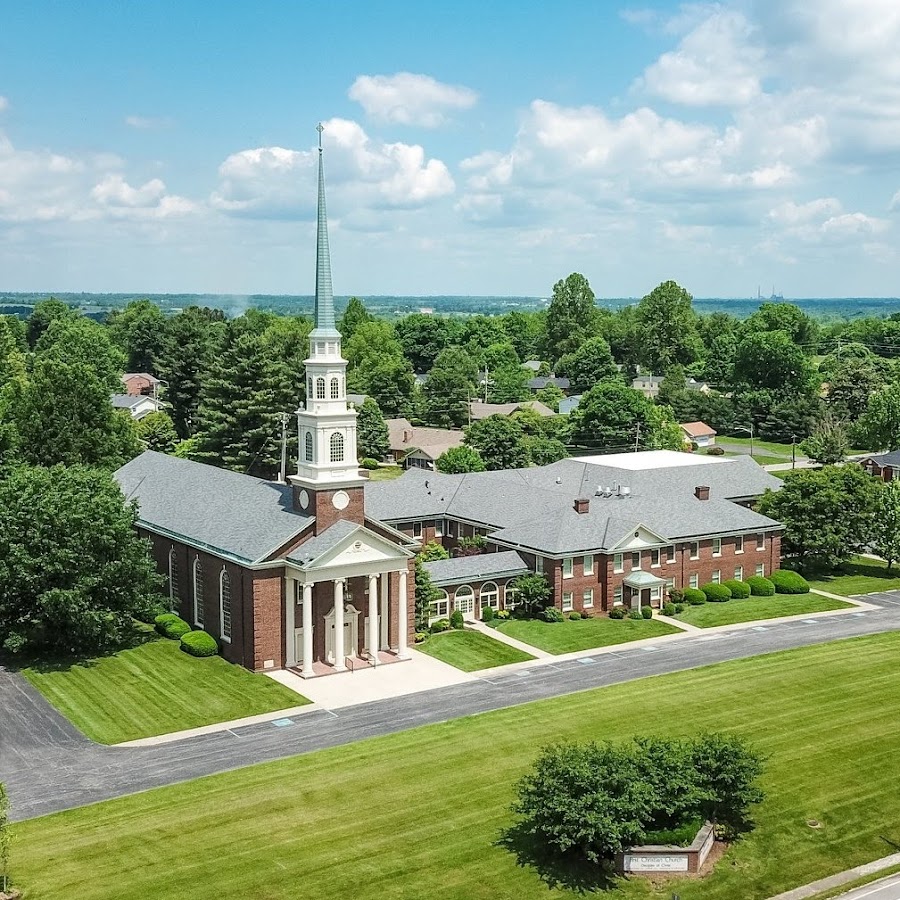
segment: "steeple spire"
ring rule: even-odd
[[[315,334],[331,336],[336,334],[332,280],[327,225],[322,139],[323,126],[320,122],[317,126],[318,136],[318,187],[316,284],[315,303]]]

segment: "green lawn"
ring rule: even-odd
[[[826,611],[850,607],[851,604],[814,594],[794,595],[777,595],[770,597],[753,597],[746,599],[734,599],[721,603],[709,603],[699,606],[688,606],[676,618],[692,625],[703,628],[792,615]]]
[[[558,623],[549,623],[536,619],[508,620],[497,626],[503,633],[538,648],[554,654],[561,654],[677,633],[679,629],[665,623],[654,620],[611,620],[606,615],[574,621],[568,619]]]
[[[711,876],[654,886],[639,878],[619,882],[617,889],[589,895],[610,900],[667,899],[675,891],[684,900],[763,900],[779,892],[887,854],[883,838],[900,841],[900,791],[896,790],[896,760],[900,737],[900,692],[896,691],[900,634],[892,632],[666,675],[442,723],[147,792],[16,825],[12,869],[31,900],[51,900],[76,894],[80,900],[137,900],[176,893],[180,900],[201,900],[222,895],[268,900],[298,900],[326,896],[373,900],[548,900],[585,897],[583,890],[548,885],[536,868],[497,842],[503,828],[510,824],[513,787],[543,745],[557,739],[623,740],[633,735],[695,735],[703,730],[724,729],[746,737],[767,756],[763,787],[768,798],[756,811],[757,829],[730,850]],[[807,827],[808,819],[820,820],[822,828]]]
[[[398,466],[385,466],[372,470],[368,470],[369,481],[382,481],[393,480],[400,477],[404,471],[402,467]]]
[[[178,641],[152,640],[137,647],[72,666],[33,666],[22,670],[22,674],[55,706],[89,737],[98,742],[110,744],[147,737],[301,705],[309,701],[267,677],[254,674],[219,657],[199,659],[180,651]]]
[[[844,596],[849,596],[874,592],[900,589],[900,566],[895,563],[891,572],[887,571],[886,563],[882,561],[863,557],[855,557],[835,574],[808,580],[811,587]]]
[[[414,646],[417,650],[467,672],[529,660],[535,657],[481,633],[467,630],[453,630],[429,636],[423,643]]]

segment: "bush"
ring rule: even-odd
[[[643,620],[643,615],[640,609],[632,609],[628,614],[628,618],[632,620]]]
[[[685,608],[685,603],[674,603],[674,611],[676,615],[682,613]]]
[[[667,616],[672,616],[676,614],[676,604],[671,602],[664,604],[662,611],[663,614]]]
[[[747,579],[745,583],[749,586],[752,596],[773,596],[775,593],[775,586],[772,581],[762,576],[753,576]]]
[[[684,591],[676,588],[673,588],[668,591],[668,596],[672,603],[677,604],[683,602],[684,598]]]
[[[429,628],[430,633],[434,634],[450,630],[451,626],[449,619],[439,619],[432,623]]]
[[[706,601],[706,596],[701,590],[694,588],[688,588],[684,590],[684,599],[688,604],[696,606],[704,604]]]
[[[174,640],[180,640],[183,636],[191,631],[190,624],[176,615],[173,620],[167,622],[160,626],[157,626],[157,631],[165,637]]]
[[[195,657],[211,657],[218,654],[218,645],[214,638],[206,632],[201,630],[187,632],[181,638],[180,649]]]
[[[495,617],[495,612],[493,608],[487,605],[482,607],[481,611],[481,615],[482,621],[492,621]]]
[[[809,583],[802,576],[795,572],[781,569],[770,574],[769,579],[775,588],[776,592],[784,594],[804,594],[809,592],[810,588]]]
[[[509,610],[504,609],[496,611],[495,618],[502,620],[506,620],[510,619],[511,615]]]
[[[749,598],[751,593],[750,587],[746,582],[735,579],[731,579],[724,582],[724,586],[728,587],[731,592],[732,598],[743,599]]]
[[[714,456],[721,456],[725,454],[724,448],[717,446],[713,446],[706,449],[706,454]]]
[[[643,606],[641,609],[641,617],[645,620],[650,620],[653,616],[653,609],[649,606]]]
[[[578,610],[574,610],[569,613],[568,619],[575,621],[582,619],[582,615]]]
[[[360,464],[361,467],[368,470],[375,470],[379,468],[379,463],[377,460],[370,458],[364,458]]]
[[[452,629],[464,629],[464,618],[462,612],[458,610],[455,610],[450,614],[449,623]]]
[[[165,635],[165,630],[167,626],[175,622],[182,621],[177,614],[171,612],[167,612],[155,616],[153,621],[155,629],[160,635]]]
[[[417,631],[419,632],[415,632],[414,638],[414,642],[418,644],[424,642],[428,636],[428,632]]]
[[[540,613],[540,617],[545,621],[551,623],[555,623],[564,621],[564,617],[561,611],[554,606],[549,606]]]
[[[724,602],[732,598],[731,592],[728,587],[723,584],[710,583],[702,585],[700,589],[704,594],[708,602]]]
[[[615,620],[621,620],[625,618],[625,610],[621,607],[614,607],[608,611],[608,618]]]

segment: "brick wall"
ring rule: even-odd
[[[253,630],[253,647],[252,668],[256,671],[281,668],[284,664],[283,649],[284,645],[283,624],[283,614],[284,570],[279,568],[252,573]]]

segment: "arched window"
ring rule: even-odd
[[[220,613],[221,635],[222,639],[230,642],[232,631],[232,603],[230,577],[223,565],[220,576]]]
[[[339,432],[334,432],[330,438],[330,462],[344,462],[344,436]]]
[[[432,622],[442,618],[447,618],[449,615],[449,598],[446,591],[440,590],[438,598],[431,602],[429,610],[429,624]]]
[[[336,377],[332,377],[330,384],[330,395],[332,400],[338,400],[340,395],[339,379]]]
[[[203,627],[204,623],[204,597],[203,568],[198,556],[194,560],[193,573],[193,589],[194,611],[194,620],[196,625]]]
[[[518,604],[518,590],[515,586],[514,582],[510,581],[505,585],[504,592],[504,609],[512,610]]]
[[[464,615],[474,616],[475,595],[473,588],[467,584],[456,589],[454,603],[454,609],[459,611]]]
[[[311,462],[313,461],[313,437],[312,432],[308,431],[305,434],[305,457],[306,461]]]
[[[174,546],[171,546],[168,557],[168,572],[169,588],[170,610],[174,612],[179,600],[179,586],[178,579],[177,558]]]
[[[316,399],[324,400],[326,397],[325,379],[321,377],[316,379]]]
[[[480,608],[488,606],[495,610],[499,609],[499,590],[497,584],[493,582],[487,582],[481,586],[479,594]]]
[[[314,396],[313,387],[313,378],[309,376],[307,384],[307,399],[311,400]]]

